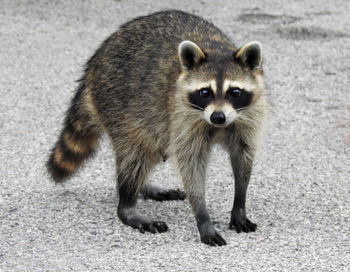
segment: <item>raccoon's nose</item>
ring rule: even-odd
[[[214,124],[219,124],[217,125],[225,123],[226,119],[226,118],[224,113],[220,111],[216,111],[212,113],[210,117],[210,121]]]

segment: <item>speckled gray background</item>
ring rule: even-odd
[[[350,263],[350,54],[350,4],[348,0],[290,1],[192,1],[186,0],[176,1],[30,1],[0,0],[0,185],[0,271],[349,271]],[[256,162],[248,194],[248,215],[259,227],[256,233],[239,234],[227,229],[233,197],[233,179],[226,154],[219,147],[213,152],[208,170],[207,197],[209,211],[218,229],[229,244],[224,247],[211,248],[201,243],[188,202],[159,203],[141,200],[138,207],[143,213],[167,221],[170,231],[163,234],[141,234],[116,220],[116,198],[114,175],[114,161],[108,140],[104,138],[98,153],[76,176],[62,186],[55,186],[45,173],[44,164],[48,152],[58,135],[64,112],[80,77],[84,63],[105,38],[132,17],[168,8],[179,8],[200,15],[213,22],[224,31],[239,45],[257,39],[263,44],[265,60],[264,64],[271,108],[265,143]],[[152,181],[172,188],[181,187],[181,181],[171,165],[167,163],[159,166],[152,176]]]

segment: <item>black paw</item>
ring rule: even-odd
[[[227,244],[225,240],[224,240],[220,234],[215,231],[214,233],[210,234],[208,234],[201,236],[201,242],[202,242],[211,246],[222,246]]]
[[[248,233],[249,232],[255,232],[257,228],[257,225],[250,221],[245,215],[245,213],[235,212],[233,212],[231,216],[231,220],[229,225],[229,229],[235,229],[237,233],[244,232]]]
[[[201,243],[202,242],[211,246],[217,246],[215,245],[222,246],[227,244],[225,240],[222,237],[215,229],[210,221],[207,221],[207,222],[200,225],[199,228],[200,235],[201,239]]]
[[[159,233],[166,232],[168,229],[168,227],[166,223],[161,221],[153,221],[149,222],[140,222],[136,228],[142,233],[148,232],[153,233]]]
[[[179,200],[183,200],[186,198],[186,194],[182,191],[178,189],[174,190],[175,189],[163,189],[161,190],[149,192],[145,196],[145,198],[149,198],[158,201],[162,201]]]
[[[167,190],[163,193],[160,194],[160,197],[164,199],[161,200],[184,200],[186,198],[186,194],[182,191],[178,189],[174,190],[172,189],[168,189],[170,190]]]

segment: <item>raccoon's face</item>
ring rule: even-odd
[[[197,110],[201,117],[206,120],[209,124],[219,127],[224,127],[229,125],[235,120],[244,116],[254,104],[264,90],[264,85],[262,77],[261,64],[262,59],[261,54],[261,45],[257,42],[251,42],[234,52],[229,50],[223,51],[205,53],[199,46],[192,42],[188,41],[183,41],[179,47],[179,55],[183,71],[178,80],[178,85],[184,95],[187,106]]]

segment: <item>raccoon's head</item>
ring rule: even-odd
[[[251,42],[236,50],[220,44],[215,47],[210,46],[205,49],[190,41],[184,41],[179,44],[178,52],[182,70],[177,82],[178,89],[182,94],[182,98],[185,102],[186,106],[194,110],[198,111],[199,117],[205,120],[210,124],[219,127],[229,126],[232,122],[246,119],[255,107],[259,104],[259,99],[264,95],[264,83],[262,77],[262,50],[260,42]]]

